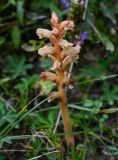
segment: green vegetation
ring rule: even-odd
[[[78,4],[72,4],[69,8],[69,10],[65,9],[63,3],[58,0],[34,0],[30,1],[22,0],[5,0],[0,2],[0,76],[0,156],[0,160],[16,160],[19,158],[22,160],[42,159],[47,160],[64,160],[64,156],[71,154],[73,160],[117,160],[118,154],[118,84],[118,17],[118,5],[117,0],[104,0],[100,1],[96,0],[89,0],[88,5],[82,4],[82,0],[80,0]],[[36,28],[46,28],[51,29],[50,22],[50,16],[53,9],[61,19],[72,19],[75,23],[75,29],[72,33],[68,33],[66,37],[68,40],[74,43],[79,39],[80,39],[83,32],[88,32],[88,36],[83,45],[78,63],[73,66],[71,76],[74,81],[74,86],[73,90],[67,89],[67,93],[69,98],[68,103],[73,129],[73,134],[75,138],[76,146],[68,153],[65,149],[63,127],[59,112],[59,106],[58,101],[52,103],[48,103],[49,98],[48,95],[51,91],[55,90],[55,85],[49,81],[45,82],[41,80],[39,75],[42,71],[47,70],[53,64],[50,60],[42,58],[37,54],[37,50],[49,42],[50,41],[43,39],[40,41],[36,35]],[[85,14],[85,9],[86,8],[86,14],[83,21],[83,14]],[[64,151],[66,155],[62,155]]]

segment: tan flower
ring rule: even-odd
[[[81,46],[79,45],[74,46],[76,47],[69,47],[69,46],[64,48],[61,53],[61,57],[63,58],[68,55],[71,56],[79,53],[81,48]]]
[[[65,50],[63,54],[64,57],[65,55],[65,57],[62,63],[62,68],[65,69],[66,68],[68,64],[76,62],[76,61],[79,57],[79,54],[77,53],[79,53],[81,48],[80,45],[78,45],[74,47],[69,47],[66,49],[65,47]]]
[[[41,48],[38,50],[38,54],[39,54],[43,57],[47,56],[51,54],[53,54],[53,47],[48,45],[45,45],[45,46]]]
[[[46,29],[38,28],[36,31],[37,36],[38,34],[39,39],[46,38],[50,38],[51,31],[50,31]]]
[[[62,22],[61,25],[61,29],[62,29],[66,30],[64,31],[73,30],[74,26],[74,22],[72,21],[66,20]]]
[[[73,43],[69,43],[67,40],[63,39],[61,39],[59,43],[59,44],[62,48],[71,47],[73,46]]]
[[[43,80],[48,80],[52,81],[56,83],[57,82],[58,84],[58,78],[56,74],[51,72],[42,72],[40,76]]]

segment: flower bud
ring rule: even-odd
[[[52,13],[51,20],[50,20],[52,25],[54,26],[52,27],[56,27],[59,21],[56,13],[53,11]]]

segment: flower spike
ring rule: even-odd
[[[68,78],[68,68],[69,64],[74,63],[76,62],[79,57],[79,55],[81,47],[79,43],[75,45],[73,45],[73,43],[68,42],[64,37],[67,31],[72,31],[74,27],[74,25],[73,21],[66,20],[61,22],[58,18],[56,13],[54,12],[53,11],[50,22],[51,22],[52,27],[52,30],[50,31],[46,29],[43,29],[39,28],[36,32],[40,39],[41,38],[49,38],[50,42],[51,40],[52,45],[46,45],[38,50],[38,53],[43,57],[47,56],[52,59],[53,63],[53,65],[50,69],[49,71],[43,72],[41,73],[40,77],[44,80],[49,80],[55,83],[57,87],[57,91],[55,92],[50,93],[50,101],[51,101],[58,98],[60,102],[60,107],[62,118],[63,123],[64,127],[64,131],[66,134],[65,139],[68,146],[73,145],[75,144],[74,137],[71,133],[72,133],[72,127],[68,110],[67,103],[66,87],[71,88],[73,87],[72,82],[72,80]]]

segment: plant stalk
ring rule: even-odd
[[[65,87],[61,84],[59,84],[58,89],[58,90],[60,94],[60,108],[62,117],[62,121],[64,126],[64,131],[66,135],[65,134],[65,138],[67,145],[68,146],[73,145],[75,144],[74,140],[74,136],[72,134],[72,125],[70,119],[69,111],[67,105],[67,98],[66,91]],[[59,73],[59,78],[63,73],[63,71],[60,75]]]

